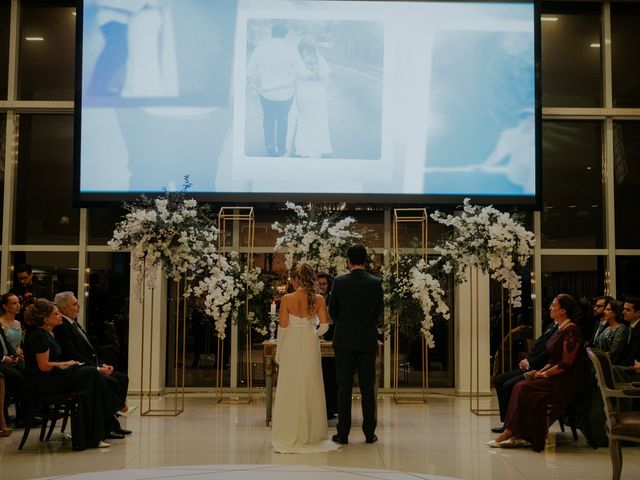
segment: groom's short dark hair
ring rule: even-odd
[[[272,25],[271,32],[271,36],[274,38],[285,38],[289,30],[287,25],[283,23],[277,23]]]
[[[357,266],[364,265],[367,259],[367,252],[366,248],[361,244],[356,244],[349,247],[346,252],[347,257],[350,263]]]

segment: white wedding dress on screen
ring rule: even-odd
[[[324,57],[318,56],[318,64],[313,70],[316,74],[316,79],[300,79],[297,84],[295,100],[298,112],[295,139],[295,149],[297,154],[303,157],[319,158],[323,155],[327,155],[333,152],[330,133],[327,84],[331,70]]]
[[[316,334],[316,318],[303,318],[290,314],[288,327],[284,329],[285,335],[279,334],[277,352],[279,367],[271,437],[273,449],[276,453],[317,453],[337,450],[339,446],[328,439],[328,432],[319,340]]]

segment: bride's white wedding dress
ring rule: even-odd
[[[279,365],[278,382],[273,414],[272,439],[273,450],[278,453],[311,453],[337,450],[339,446],[328,439],[328,431],[321,364],[320,343],[315,331],[316,327],[316,318],[303,318],[289,314],[289,324],[283,336],[279,334],[277,350]]]

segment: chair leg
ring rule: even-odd
[[[621,444],[620,440],[614,440],[610,438],[609,441],[609,447],[612,464],[612,480],[620,480],[622,467],[622,459]]]
[[[51,420],[50,426],[47,433],[46,438],[46,439],[48,442],[55,428],[57,421],[57,416],[55,413],[54,416]]]
[[[47,429],[47,423],[49,420],[49,413],[47,410],[47,414],[43,416],[41,428],[40,430],[39,441],[44,441]]]
[[[29,435],[33,421],[33,416],[34,418],[33,412],[29,412],[25,420],[25,425],[24,430],[21,441],[18,448],[21,451]]]

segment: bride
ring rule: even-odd
[[[324,298],[315,293],[317,278],[313,268],[306,264],[297,264],[291,275],[291,283],[295,291],[284,296],[281,301],[276,358],[279,368],[277,390],[274,408],[272,434],[272,446],[275,453],[303,453],[326,452],[335,450],[340,447],[329,440],[326,413],[320,351],[319,336],[328,330],[328,315]],[[320,318],[320,327],[316,330],[316,318]]]

